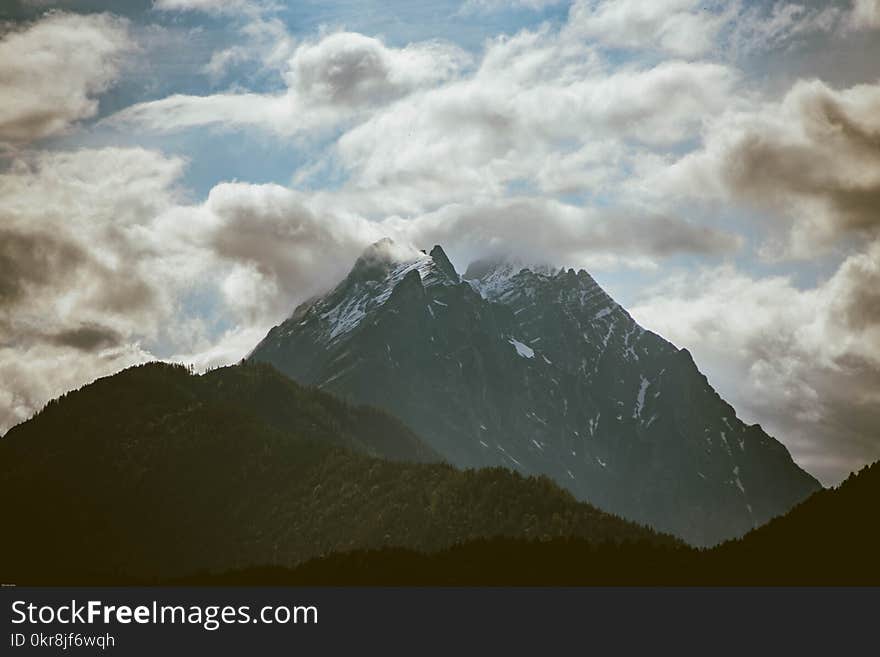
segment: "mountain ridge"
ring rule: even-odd
[[[387,264],[385,278],[362,281],[358,266],[330,293],[296,309],[291,318],[271,330],[249,358],[269,362],[297,381],[322,388],[340,396],[387,409],[417,431],[439,453],[459,467],[505,466],[528,474],[546,474],[584,500],[621,515],[675,534],[697,545],[710,545],[742,534],[784,512],[819,487],[818,482],[795,465],[786,449],[757,426],[744,424],[699,371],[690,354],[642,327],[583,270],[521,267],[514,265],[471,267],[464,277],[450,276],[441,246],[401,263]]]

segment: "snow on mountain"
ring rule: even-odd
[[[295,313],[300,326],[318,321],[323,327],[323,343],[328,344],[356,329],[365,318],[387,302],[396,286],[411,272],[417,272],[422,284],[426,286],[457,284],[460,279],[451,266],[425,252],[398,247],[389,238],[371,245],[356,262],[350,274],[332,291],[324,297],[300,307]]]

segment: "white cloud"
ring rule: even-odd
[[[359,106],[387,102],[419,88],[432,86],[452,77],[462,68],[468,57],[456,47],[444,42],[424,42],[401,48],[388,48],[377,39],[354,33],[341,32],[328,35],[317,42],[304,44],[295,52],[285,77],[291,89],[314,103]]]
[[[847,11],[836,5],[809,7],[797,2],[756,2],[712,0],[578,0],[572,5],[568,29],[573,34],[594,40],[606,47],[632,50],[638,52],[655,51],[688,58],[707,56],[729,60],[785,48],[811,35],[834,32],[847,22]]]
[[[269,6],[267,2],[260,0],[153,0],[153,8],[162,11],[188,11],[221,14],[234,14],[238,12],[246,12],[261,13]]]
[[[703,120],[729,106],[737,81],[737,73],[722,65],[703,62],[668,61],[651,67],[608,71],[584,46],[559,40],[555,35],[527,33],[492,43],[475,75],[405,98],[378,111],[343,135],[336,144],[336,163],[351,176],[348,190],[360,197],[362,211],[373,214],[415,214],[451,201],[503,196],[509,184],[537,179],[542,188],[589,188],[597,173],[589,154],[595,150],[622,162],[644,148],[665,147],[698,135]],[[581,153],[566,160],[565,181],[552,178],[562,153]],[[614,175],[606,170],[606,180]]]
[[[702,55],[713,48],[715,38],[726,20],[726,15],[701,9],[707,3],[696,0],[622,0],[608,1],[578,0],[572,5],[568,29],[574,34],[595,39],[607,46],[638,49],[655,48],[680,56],[691,57]]]
[[[245,63],[258,62],[264,69],[272,71],[282,69],[295,50],[295,39],[288,31],[286,26],[280,19],[258,16],[249,18],[238,30],[243,39],[242,43],[214,52],[204,71],[215,79],[221,78],[231,68]]]
[[[119,74],[122,55],[132,48],[126,21],[106,14],[84,16],[52,11],[36,22],[6,32],[0,39],[0,114],[0,144],[23,144],[67,131],[75,122],[95,116],[98,108],[97,97],[115,82]]]
[[[729,23],[726,28],[729,33],[724,37],[726,49],[735,56],[754,54],[787,47],[812,35],[825,33],[830,34],[837,30],[845,16],[845,12],[841,7],[833,5],[810,8],[800,3],[775,2],[771,4],[743,5],[728,13]]]
[[[566,3],[570,0],[466,0],[460,9],[460,13],[465,15],[475,13],[494,12],[509,9],[526,9],[536,11]]]
[[[657,259],[680,253],[726,253],[739,247],[739,239],[721,231],[673,217],[616,210],[597,210],[539,198],[508,198],[500,200],[469,204],[450,204],[439,210],[411,219],[390,218],[380,223],[382,231],[396,239],[422,248],[439,243],[466,257],[475,258],[498,252],[515,256],[530,262],[598,267],[655,267]]]
[[[466,55],[456,47],[442,42],[427,42],[400,48],[389,48],[377,39],[354,33],[339,32],[328,35],[316,42],[307,42],[300,45],[289,60],[284,76],[289,90],[283,94],[228,93],[205,96],[176,95],[160,100],[134,105],[109,118],[110,123],[128,126],[135,125],[153,131],[169,131],[205,125],[221,125],[231,127],[254,126],[287,136],[325,129],[349,120],[365,111],[423,87],[430,86],[455,75],[467,61]]]
[[[0,389],[0,433],[29,418],[47,402],[61,394],[77,388],[100,377],[113,374],[127,366],[151,360],[150,356],[135,346],[126,346],[107,350],[88,358],[70,349],[43,344],[25,347],[9,348],[0,344],[0,378],[5,383]]]
[[[880,29],[880,0],[853,0],[853,4],[849,18],[849,25],[852,29],[859,30],[869,30]]]

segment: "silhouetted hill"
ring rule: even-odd
[[[17,583],[114,582],[163,579],[203,571],[224,571],[270,565],[290,567],[314,557],[341,551],[396,546],[432,552],[457,543],[496,536],[544,539],[573,536],[596,542],[646,541],[670,546],[678,542],[578,502],[547,478],[527,478],[502,468],[462,472],[442,463],[417,463],[437,458],[403,424],[379,410],[349,405],[321,392],[292,383],[266,365],[246,364],[196,376],[179,366],[153,364],[132,368],[62,397],[0,440],[0,495],[4,501],[4,540],[0,549],[0,581]]]
[[[641,543],[603,546],[568,537],[534,542],[509,537],[474,541],[430,554],[397,548],[336,554],[310,561],[293,570],[267,568],[227,573],[215,577],[197,576],[187,578],[186,583],[221,584],[332,585],[526,585],[561,586],[588,585],[880,585],[880,529],[876,520],[876,506],[880,496],[880,462],[853,475],[838,488],[818,492],[791,512],[740,539],[709,550]]]
[[[712,551],[720,566],[734,570],[742,582],[767,582],[796,585],[805,583],[828,584],[880,584],[880,523],[877,518],[880,501],[880,461],[853,474],[837,488],[819,491],[785,515],[750,533],[741,540],[729,542]]]

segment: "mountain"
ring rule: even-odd
[[[346,278],[329,293],[299,306],[288,320],[271,330],[249,358],[270,363],[293,379],[349,399],[389,410],[411,427],[436,451],[458,467],[503,466],[525,474],[547,474],[579,499],[704,547],[738,536],[784,513],[821,486],[793,462],[787,450],[758,426],[744,424],[698,370],[689,352],[642,328],[584,271],[515,266],[507,262],[473,264],[462,279],[438,245],[430,253],[408,252],[386,239],[367,248]]]
[[[524,477],[504,469],[462,472],[437,461],[437,455],[396,419],[381,411],[342,402],[321,391],[300,387],[267,365],[243,364],[197,376],[182,367],[155,363],[130,369],[54,400],[34,418],[10,430],[0,441],[0,492],[4,505],[4,541],[0,542],[0,581],[10,583],[116,583],[163,580],[199,572],[217,572],[267,565],[290,567],[314,557],[342,551],[396,546],[421,551],[437,550],[461,542],[496,536],[544,539],[572,535],[594,542],[641,542],[676,547],[677,541],[580,503],[548,479]]]
[[[218,574],[208,578],[196,578],[188,583],[236,584],[313,585],[504,586],[652,585],[819,586],[880,586],[880,527],[875,520],[877,501],[880,497],[880,461],[851,476],[836,489],[818,491],[787,514],[740,538],[709,550],[684,549],[653,544],[598,545],[569,537],[538,541],[510,537],[475,540],[432,553],[396,548],[352,551],[311,560],[293,569],[263,568]]]

